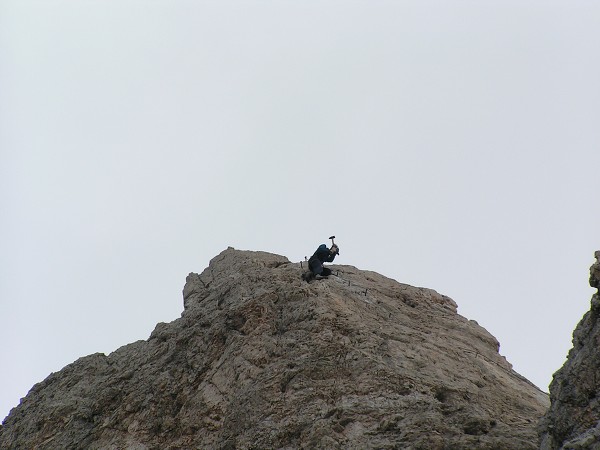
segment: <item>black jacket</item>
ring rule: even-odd
[[[331,253],[325,244],[321,244],[310,259],[309,261],[311,260],[318,259],[321,263],[328,262],[333,262],[335,258],[336,254],[335,253]]]

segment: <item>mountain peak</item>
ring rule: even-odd
[[[459,315],[455,301],[430,289],[409,286],[375,273],[344,265],[331,265],[333,276],[307,283],[300,278],[306,263],[295,263],[280,255],[229,248],[215,257],[201,274],[189,273],[183,290],[184,310],[179,320],[158,324],[148,340],[127,345],[108,355],[98,354],[82,358],[37,384],[6,419],[0,432],[0,448],[153,448],[284,449],[307,448],[520,449],[539,448],[535,425],[548,406],[547,396],[515,371],[498,352],[499,342],[480,325]]]

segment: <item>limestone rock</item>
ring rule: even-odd
[[[432,290],[402,284],[378,274],[343,265],[332,265],[335,276],[308,284],[301,280],[302,267],[284,257],[262,252],[239,251],[229,248],[213,259],[201,274],[189,274],[183,291],[184,310],[180,318],[168,324],[159,323],[147,341],[132,342],[107,356],[100,354],[83,357],[36,385],[6,419],[0,432],[0,448],[15,449],[270,449],[485,449],[522,450],[539,448],[536,424],[548,406],[548,397],[516,372],[498,352],[499,342],[477,323],[458,315],[455,301]]]
[[[563,367],[556,372],[550,385],[550,394],[551,406],[540,424],[541,448],[545,450],[570,449],[581,449],[600,450],[600,351],[598,345],[600,341],[600,297],[597,292],[592,298],[590,311],[585,314],[573,333],[573,346]],[[597,260],[590,268],[590,286],[598,288],[600,277],[600,250],[594,253]]]

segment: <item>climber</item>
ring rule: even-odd
[[[339,255],[339,247],[333,242],[331,248],[327,248],[326,244],[321,244],[308,261],[309,268],[308,272],[303,273],[302,277],[305,281],[309,282],[318,276],[321,278],[325,278],[331,274],[331,270],[323,266],[323,262],[333,262],[336,255]]]

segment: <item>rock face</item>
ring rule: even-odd
[[[478,324],[457,314],[455,301],[432,290],[408,286],[374,273],[348,266],[332,265],[335,276],[308,284],[301,280],[302,267],[281,256],[260,252],[239,251],[229,248],[213,259],[202,274],[189,274],[184,290],[184,313],[170,324],[159,323],[148,340],[127,345],[108,355],[94,354],[78,360],[34,386],[18,407],[13,409],[0,430],[0,449],[295,449],[483,449],[522,450],[539,448],[536,424],[548,407],[548,397],[516,372],[498,352],[499,342]]]
[[[592,296],[590,310],[584,316],[573,333],[573,346],[563,367],[555,373],[550,388],[551,407],[540,424],[541,448],[545,450],[568,449],[583,449],[600,450],[600,298],[597,293]],[[596,262],[590,267],[590,286],[600,289],[600,251],[595,252]]]
[[[590,275],[589,282],[591,287],[598,289],[600,289],[600,251],[596,251],[595,254],[596,262],[591,266],[590,271]]]

